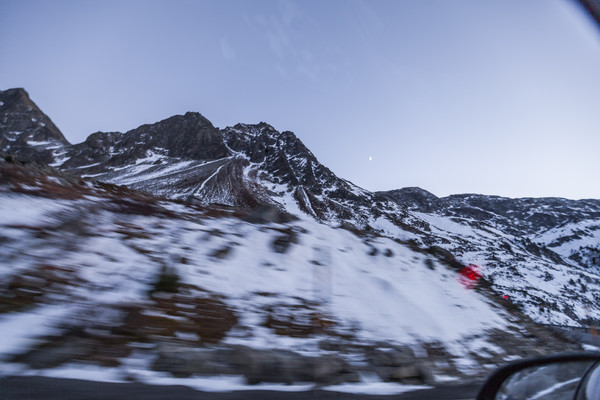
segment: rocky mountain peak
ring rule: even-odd
[[[237,124],[232,127],[228,127],[222,130],[223,135],[228,146],[234,151],[243,153],[254,163],[262,162],[268,159],[273,163],[277,157],[283,157],[288,159],[294,157],[301,157],[313,162],[317,162],[316,158],[310,151],[297,137],[293,132],[289,131],[280,132],[268,124],[261,122],[258,124]]]
[[[33,104],[33,103],[30,99],[28,94],[24,88],[11,88],[13,89],[8,89],[4,91],[0,91],[0,97],[4,104],[0,107],[4,107],[6,104],[8,102],[15,105],[21,104],[26,105],[26,103]]]
[[[0,108],[11,107],[13,111],[22,110],[30,110],[38,107],[34,103],[30,98],[29,95],[25,89],[21,88],[14,88],[12,89],[8,89],[4,91],[0,91],[0,99],[4,104],[0,106]]]
[[[52,163],[54,154],[53,150],[69,144],[58,128],[54,124],[38,107],[30,98],[27,92],[21,88],[0,91],[0,151],[11,153],[18,158],[25,160],[43,163]]]
[[[199,113],[189,112],[184,115],[177,115],[151,125],[143,125],[124,134],[114,150],[138,148],[144,153],[149,149],[159,149],[165,152],[170,157],[198,160],[211,160],[221,158],[231,154],[225,145],[222,136],[217,128]]]
[[[193,160],[216,160],[232,154],[225,144],[219,130],[213,126],[211,122],[197,112],[188,112],[183,115],[176,115],[153,124],[146,124],[125,133],[115,132],[97,132],[91,135],[82,143],[72,146],[68,152],[68,159],[62,164],[63,168],[95,173],[105,171],[107,167],[116,167],[133,164],[154,154],[174,159]],[[89,166],[82,170],[82,166]]]
[[[264,122],[259,122],[258,124],[238,123],[232,127],[228,127],[223,130],[228,131],[232,131],[247,136],[251,136],[255,137],[258,136],[279,134],[279,132],[272,126]]]

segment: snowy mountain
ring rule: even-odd
[[[299,209],[319,220],[352,223],[360,228],[375,223],[383,216],[381,223],[402,227],[398,231],[412,231],[419,223],[394,202],[376,199],[374,195],[337,176],[317,161],[315,157],[291,131],[279,132],[265,122],[255,125],[239,124],[233,127],[217,129],[199,113],[189,113],[169,118],[151,125],[145,125],[125,133],[93,133],[82,144],[70,145],[65,141],[53,142],[49,148],[5,146],[0,150],[13,154],[17,159],[32,161],[49,161],[50,165],[93,179],[122,185],[173,199],[194,200],[203,204],[219,204],[255,208],[261,205],[272,204],[284,209]],[[6,120],[32,121],[33,116],[13,112],[23,102],[32,103],[21,88],[0,92],[0,99],[4,104],[0,109],[0,117]],[[9,125],[0,125],[0,134],[7,137],[29,137],[29,127],[19,131]],[[36,151],[44,154],[32,158],[31,153]],[[49,152],[54,156],[52,160],[46,159]]]
[[[571,200],[556,198],[516,199],[470,194],[439,198],[421,188],[407,188],[385,192],[372,193],[338,177],[318,160],[291,131],[279,132],[266,123],[250,125],[244,123],[219,130],[198,112],[179,115],[126,132],[94,133],[82,143],[71,145],[29,98],[23,88],[0,92],[0,149],[18,160],[42,162],[85,178],[125,186],[159,196],[207,205],[216,204],[252,209],[274,206],[279,212],[310,216],[317,221],[361,231],[371,231],[396,239],[413,242],[417,246],[434,252],[442,249],[449,252],[446,257],[454,260],[456,268],[471,263],[480,265],[484,276],[499,293],[505,295],[537,321],[558,324],[586,323],[600,320],[599,292],[600,254],[600,200]]]

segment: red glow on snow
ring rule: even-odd
[[[459,272],[459,281],[465,288],[470,289],[474,288],[482,277],[482,274],[479,272],[480,268],[479,266],[473,264],[469,264],[461,269]]]
[[[504,295],[503,297],[504,299],[508,299],[510,297],[508,295]]]

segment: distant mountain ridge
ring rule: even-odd
[[[504,230],[529,234],[579,220],[600,218],[600,200],[591,199],[577,200],[572,200],[561,198],[519,198],[515,199],[497,196],[473,194],[458,194],[440,198],[420,188],[405,188],[377,193],[405,206],[410,210],[429,213],[442,213],[449,217],[470,218],[481,221],[492,221],[496,224],[501,224]]]
[[[589,319],[600,320],[600,200],[532,199],[511,199],[473,194],[456,195],[440,198],[418,187],[372,193],[338,177],[318,160],[291,131],[280,132],[264,122],[257,124],[240,124],[222,129],[216,128],[201,114],[192,112],[175,116],[125,132],[95,132],[80,144],[71,145],[21,88],[0,91],[0,150],[19,160],[43,163],[87,178],[121,185],[172,199],[254,209],[267,205],[296,214],[305,214],[321,222],[388,236],[426,248],[447,250],[461,263],[475,262],[485,266],[484,274],[498,291],[508,295],[536,320],[547,322],[573,323]],[[580,294],[582,285],[586,286],[585,295]]]

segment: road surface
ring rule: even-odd
[[[414,391],[399,395],[359,395],[317,390],[300,392],[254,391],[241,391],[222,393],[200,392],[184,386],[156,386],[137,383],[111,383],[90,381],[29,376],[30,377],[8,377],[0,378],[0,399],[5,400],[162,400],[300,400],[306,399],[315,400],[453,400],[474,399],[481,384],[467,384],[455,386],[448,386],[425,390]]]

